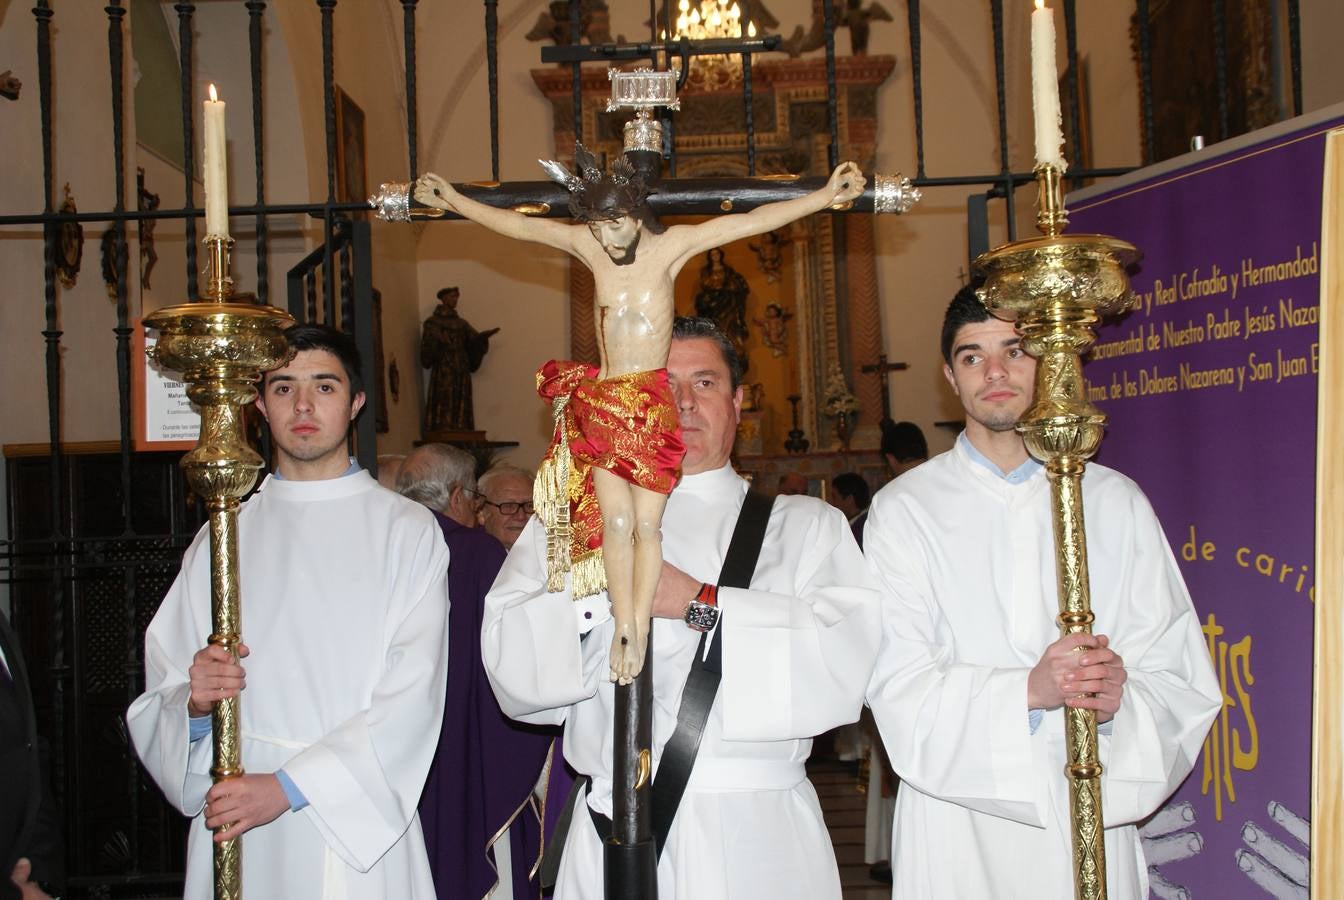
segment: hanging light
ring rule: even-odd
[[[754,38],[757,33],[753,22],[744,22],[739,4],[734,0],[679,0],[674,39],[698,41],[747,37]],[[716,54],[711,56],[697,56],[692,61],[688,81],[693,85],[708,89],[736,84],[743,78],[739,54]]]

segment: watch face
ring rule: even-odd
[[[717,623],[720,612],[716,607],[694,599],[687,608],[685,615],[686,624],[696,631],[705,632],[713,629]]]

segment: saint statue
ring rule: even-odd
[[[645,202],[652,189],[623,153],[607,174],[593,155],[579,143],[575,153],[578,174],[553,161],[542,162],[548,174],[570,192],[570,213],[579,224],[567,224],[488,206],[463,196],[439,175],[426,174],[415,184],[414,198],[422,204],[448,210],[506,236],[540,243],[570,253],[592,271],[600,366],[551,360],[538,373],[539,392],[554,403],[556,432],[537,481],[538,512],[549,531],[548,589],[563,590],[565,571],[571,574],[571,593],[577,598],[608,590],[615,625],[610,657],[610,679],[626,685],[642,670],[654,594],[662,574],[661,521],[667,497],[679,478],[684,447],[673,393],[666,370],[674,315],[674,278],[690,259],[722,244],[775,229],[802,217],[859,197],[866,181],[854,163],[838,166],[825,186],[803,197],[767,204],[745,214],[717,217],[697,224],[664,226]],[[677,385],[677,392],[696,390],[693,385]]]
[[[704,264],[701,269],[700,282],[694,298],[694,305],[697,315],[714,321],[732,343],[745,370],[748,369],[745,344],[748,333],[747,325],[746,304],[749,287],[745,278],[725,262],[723,248],[715,247],[706,252]]]
[[[421,364],[430,370],[423,431],[426,436],[443,431],[475,431],[472,397],[471,373],[478,370],[488,350],[489,338],[501,329],[497,328],[479,333],[457,313],[458,287],[446,287],[438,292],[439,305],[423,325],[421,348]]]
[[[756,319],[752,320],[761,328],[763,341],[774,357],[784,357],[787,352],[787,320],[793,317],[792,313],[787,312],[777,303],[769,303],[766,307],[764,319]]]

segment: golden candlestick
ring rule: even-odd
[[[230,239],[215,234],[206,237],[207,261],[205,296],[201,300],[159,310],[145,319],[144,326],[159,331],[159,340],[150,352],[162,367],[183,373],[189,399],[202,410],[199,444],[180,461],[192,490],[204,500],[210,515],[212,630],[208,640],[235,655],[240,638],[240,595],[237,541],[237,512],[241,498],[251,489],[264,462],[244,440],[242,409],[257,398],[256,385],[263,373],[286,363],[291,355],[282,331],[295,321],[283,310],[257,304],[251,295],[233,295],[229,261]],[[217,782],[242,775],[238,697],[218,701],[213,712],[213,780]],[[236,900],[241,894],[241,847],[236,839],[214,844],[215,900]]]
[[[1086,399],[1081,357],[1095,341],[1094,327],[1102,317],[1127,310],[1134,303],[1125,269],[1141,257],[1134,245],[1104,235],[1063,235],[1067,220],[1062,200],[1059,168],[1043,164],[1036,169],[1039,189],[1038,226],[1044,237],[1011,242],[979,256],[974,267],[986,280],[977,293],[993,315],[1015,322],[1025,350],[1038,359],[1034,402],[1017,426],[1029,452],[1044,464],[1050,482],[1061,634],[1090,633],[1092,624],[1081,479],[1087,462],[1101,442],[1106,417]],[[1069,779],[1075,894],[1077,900],[1105,900],[1106,890],[1100,765],[1097,750],[1095,711],[1065,707],[1066,774]]]

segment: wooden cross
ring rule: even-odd
[[[866,374],[877,374],[881,380],[882,413],[882,422],[891,420],[890,392],[888,378],[889,373],[909,369],[909,364],[902,362],[888,362],[885,354],[879,354],[878,363],[863,365],[860,371]]]

